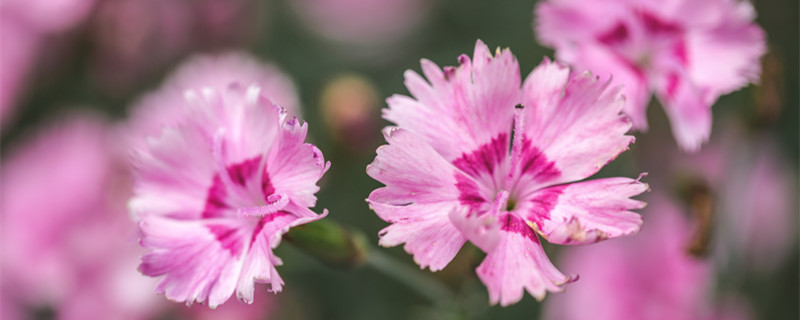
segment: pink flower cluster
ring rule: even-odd
[[[488,254],[476,272],[488,288],[491,302],[506,305],[520,301],[525,290],[538,299],[543,299],[547,291],[561,291],[561,285],[577,278],[560,273],[545,255],[537,233],[550,242],[561,244],[584,244],[635,233],[641,225],[641,217],[629,210],[642,208],[645,203],[629,198],[647,190],[647,185],[630,178],[609,178],[575,182],[591,176],[625,150],[635,138],[625,135],[632,124],[621,112],[624,102],[619,88],[588,73],[571,76],[568,68],[545,59],[522,83],[518,63],[509,50],[498,50],[494,57],[483,42],[478,41],[472,58],[462,54],[458,59],[460,66],[440,68],[428,60],[422,60],[422,69],[428,81],[412,71],[406,71],[406,85],[413,97],[397,95],[390,97],[383,117],[398,125],[383,131],[389,144],[379,148],[375,160],[367,169],[368,175],[387,185],[371,193],[367,201],[380,218],[393,224],[381,231],[381,246],[403,245],[420,266],[439,271],[450,262],[467,240]]]
[[[366,201],[377,216],[390,224],[379,232],[381,246],[402,246],[422,269],[443,270],[468,241],[486,254],[476,271],[492,304],[511,305],[529,294],[539,300],[579,278],[559,270],[546,255],[541,240],[563,245],[591,244],[640,232],[644,202],[634,198],[650,188],[637,177],[590,178],[628,149],[635,140],[629,129],[648,129],[646,108],[653,93],[664,107],[678,145],[685,151],[698,151],[711,135],[712,105],[722,96],[758,80],[765,41],[751,4],[740,0],[544,0],[536,7],[536,31],[541,42],[556,49],[557,62],[546,58],[525,76],[510,49],[492,51],[479,39],[471,56],[459,55],[457,66],[440,67],[430,60],[421,60],[422,75],[408,69],[404,75],[409,94],[389,96],[383,117],[394,124],[382,130],[387,144],[380,147],[365,173],[385,186],[372,191]],[[309,126],[298,119],[301,106],[293,83],[278,68],[240,52],[195,56],[176,68],[160,87],[133,102],[129,118],[115,127],[95,115],[70,118],[3,159],[1,188],[2,230],[0,317],[18,317],[26,311],[6,306],[54,306],[62,319],[95,319],[122,314],[131,319],[151,317],[167,307],[152,302],[151,287],[171,301],[219,307],[233,296],[249,304],[255,300],[256,283],[270,284],[270,292],[281,292],[284,282],[277,269],[283,262],[273,252],[290,228],[322,219],[329,212],[315,213],[319,181],[331,166],[316,146],[306,142]],[[257,35],[257,1],[201,0],[198,5],[174,1],[103,1],[96,6],[93,0],[34,1],[10,0],[0,3],[0,33],[4,48],[0,58],[0,118],[7,119],[46,35],[66,32],[92,12],[93,79],[107,89],[126,88],[195,48],[247,43]],[[655,196],[648,220],[653,226],[635,238],[567,251],[561,270],[583,273],[583,282],[549,304],[546,315],[558,319],[661,319],[727,319],[729,312],[707,297],[714,265],[687,257],[684,246],[691,227],[664,196]],[[759,146],[759,156],[722,160],[730,150],[710,150],[711,165],[690,157],[687,163],[730,201],[721,204],[730,214],[720,226],[724,258],[752,257],[771,265],[784,258],[795,233],[789,200],[794,186],[778,178],[779,165]],[[381,44],[402,38],[432,6],[421,1],[326,0],[293,3],[303,17],[329,37],[352,44]],[[322,95],[324,116],[341,144],[359,151],[372,140],[353,136],[368,132],[377,90],[360,78],[343,79]],[[134,169],[122,168],[119,160],[133,149]],[[230,318],[256,315],[229,306]],[[141,254],[138,268],[153,284],[127,266]],[[719,168],[741,168],[746,173],[728,174]],[[138,236],[141,247],[120,245]],[[114,294],[130,288],[129,301]],[[136,226],[124,215],[123,198]],[[198,44],[194,33],[208,33]],[[196,308],[189,315],[207,316]],[[123,186],[132,179],[133,191]]]

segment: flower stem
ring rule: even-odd
[[[419,294],[435,304],[439,304],[454,301],[455,296],[452,291],[436,279],[428,275],[423,273],[419,270],[402,263],[390,256],[379,250],[373,249],[369,251],[366,263],[368,265],[390,277],[391,277],[415,290]]]

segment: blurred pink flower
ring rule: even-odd
[[[96,13],[93,18],[93,74],[99,86],[113,94],[129,93],[147,79],[157,75],[168,66],[187,53],[201,49],[214,49],[247,45],[257,35],[260,12],[258,1],[248,0],[199,0],[193,1],[171,0],[108,0],[100,2]]]
[[[235,290],[238,298],[248,303],[253,302],[254,282],[270,283],[272,292],[280,292],[283,282],[275,268],[282,261],[271,253],[289,228],[322,218],[328,212],[318,215],[310,210],[315,204],[316,183],[330,166],[316,146],[304,143],[308,126],[286,116],[286,112],[266,98],[257,86],[233,83],[224,88],[207,87],[188,91],[184,102],[186,117],[181,126],[165,128],[159,138],[149,140],[146,148],[138,150],[135,195],[128,205],[132,212],[141,219],[142,246],[148,249],[139,268],[144,274],[155,277],[162,276],[156,290],[171,300],[189,303],[207,301],[212,308],[226,302]]]
[[[199,305],[195,305],[183,308],[182,313],[186,315],[187,319],[198,320],[217,320],[221,319],[252,320],[262,320],[267,319],[271,312],[277,307],[274,299],[268,296],[261,290],[256,290],[252,304],[234,303],[230,303],[222,305],[212,310]]]
[[[649,206],[644,214],[646,222],[645,226],[636,236],[607,242],[591,247],[579,247],[571,248],[565,252],[562,261],[566,270],[582,271],[581,281],[572,285],[564,293],[550,299],[545,306],[545,319],[573,320],[584,319],[605,320],[617,320],[634,319],[638,320],[679,319],[686,320],[737,319],[734,309],[717,309],[708,294],[713,281],[711,264],[688,255],[686,249],[693,228],[682,212],[663,196],[655,195],[648,199]]]
[[[11,19],[26,26],[38,32],[47,33],[53,33],[62,32],[72,27],[81,22],[90,12],[95,4],[95,0],[41,0],[37,1],[21,0],[3,0],[0,4],[0,9],[5,19]]]
[[[721,230],[718,243],[721,247],[720,254],[731,254],[736,261],[727,261],[731,264],[754,267],[769,271],[778,266],[796,249],[797,239],[797,198],[796,173],[783,162],[777,149],[771,141],[764,139],[754,141],[750,150],[740,150],[739,158],[730,168],[728,181],[722,185],[721,200],[719,211]]]
[[[796,246],[797,236],[797,207],[796,202],[797,186],[794,178],[796,174],[786,163],[770,135],[748,137],[732,124],[726,124],[719,131],[719,138],[713,138],[709,146],[699,153],[677,157],[673,171],[683,173],[706,184],[716,197],[715,205],[715,254],[724,266],[751,268],[768,271],[780,265]]]
[[[635,139],[625,134],[632,124],[620,113],[624,102],[619,90],[587,73],[570,78],[568,68],[545,59],[522,84],[517,62],[509,50],[498,51],[493,57],[486,45],[478,40],[472,61],[466,54],[459,57],[460,66],[440,68],[428,60],[422,60],[422,69],[430,84],[413,71],[406,71],[406,85],[414,98],[396,95],[387,99],[390,108],[384,111],[385,118],[399,125],[384,130],[388,145],[378,148],[376,160],[366,169],[369,175],[387,186],[372,192],[367,200],[379,217],[393,224],[381,231],[380,245],[391,246],[402,244],[420,266],[439,271],[448,264],[468,239],[488,254],[476,271],[488,289],[491,302],[505,306],[520,301],[525,290],[538,299],[543,299],[547,291],[562,291],[561,285],[575,279],[558,271],[547,258],[536,234],[557,244],[583,244],[635,233],[640,227],[642,218],[629,210],[642,208],[644,203],[629,198],[645,191],[648,185],[633,179],[612,178],[575,182],[590,177],[627,148]]]
[[[32,70],[38,50],[41,44],[38,34],[9,18],[0,10],[0,37],[3,47],[3,51],[0,55],[0,125],[8,124],[9,118],[13,118],[13,112],[18,102],[19,97],[25,89],[29,74]]]
[[[228,52],[214,55],[197,55],[188,59],[177,67],[158,89],[143,96],[132,105],[130,118],[120,128],[120,134],[129,142],[123,146],[130,149],[139,149],[145,147],[145,137],[158,135],[164,127],[179,125],[185,116],[184,92],[191,89],[199,90],[207,87],[223,91],[234,82],[243,86],[256,85],[261,89],[261,93],[273,103],[285,108],[292,115],[299,115],[300,111],[299,101],[295,87],[290,79],[275,66],[262,62],[245,52]]]
[[[41,48],[47,36],[57,35],[65,32],[72,28],[83,20],[94,6],[94,0],[40,0],[36,1],[22,0],[3,0],[0,4],[0,39],[3,48],[0,57],[0,124],[7,124],[21,95],[25,90]]]
[[[52,306],[59,319],[140,319],[152,314],[157,310],[152,294],[142,288],[154,285],[132,269],[133,261],[142,251],[134,242],[133,234],[135,227],[129,220],[122,201],[129,188],[120,187],[120,180],[126,177],[111,151],[108,124],[102,119],[93,115],[75,115],[54,125],[19,145],[4,159],[0,175],[0,198],[2,258],[1,292],[4,301],[21,314],[31,308]]]
[[[431,5],[431,1],[417,0],[299,0],[291,2],[302,19],[316,31],[333,40],[351,43],[363,44],[392,43],[407,34],[422,21]]]
[[[712,118],[710,107],[719,97],[758,80],[761,69],[759,59],[766,51],[763,31],[753,21],[756,13],[748,1],[730,0],[679,0],[659,1],[617,0],[611,1],[552,0],[541,3],[536,10],[537,21],[536,30],[542,43],[554,47],[559,59],[604,76],[611,75],[625,85],[623,92],[629,101],[624,111],[630,115],[636,128],[647,129],[646,108],[653,90],[661,102],[671,122],[673,133],[679,145],[686,151],[697,151],[710,135]]]

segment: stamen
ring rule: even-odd
[[[272,195],[267,198],[267,204],[261,206],[240,208],[237,211],[237,215],[240,217],[260,217],[277,212],[283,209],[289,202],[289,198],[283,194],[278,195]]]
[[[228,171],[224,161],[223,148],[225,129],[220,127],[215,134],[213,138],[212,154],[218,169],[220,178],[225,186],[229,189],[234,188],[235,185],[231,179]]]
[[[498,213],[505,210],[510,196],[508,191],[505,190],[501,190],[496,196],[494,204],[493,212]]]
[[[520,161],[521,156],[522,152],[523,141],[524,127],[524,109],[525,107],[521,104],[517,104],[515,107],[514,123],[511,156],[511,160],[509,173],[509,177],[513,176]]]

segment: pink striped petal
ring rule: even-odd
[[[444,159],[429,145],[413,133],[403,129],[395,128],[388,128],[383,132],[389,144],[378,148],[376,158],[367,168],[367,174],[374,179],[386,185],[372,192],[369,197],[369,202],[379,202],[396,205],[404,205],[412,203],[433,203],[458,199],[459,195],[456,185],[456,169]]]
[[[536,120],[526,126],[525,136],[549,159],[562,174],[549,183],[554,184],[584,179],[594,174],[607,163],[626,150],[635,139],[624,134],[631,128],[631,121],[620,113],[624,104],[619,87],[610,88],[610,82],[600,80],[589,73],[584,73],[573,78],[567,82],[557,98],[552,98],[553,87],[563,79],[563,69],[546,60],[529,76],[525,83],[523,105],[535,106]],[[550,89],[540,91],[539,86]],[[542,100],[542,96],[551,98]]]
[[[399,206],[370,201],[370,206],[378,216],[392,224],[379,232],[381,246],[390,247],[403,244],[406,252],[413,255],[415,262],[422,268],[429,267],[431,271],[438,271],[444,268],[456,255],[466,241],[465,237],[455,228],[448,217],[448,213],[454,210],[458,205],[457,201],[428,204],[412,204],[404,206]]]
[[[303,207],[313,207],[316,203],[315,194],[320,188],[315,184],[330,167],[330,162],[326,162],[320,150],[312,144],[304,143],[307,133],[308,127],[307,123],[300,123],[298,119],[294,118],[285,121],[281,125],[276,144],[268,158],[268,165],[266,169],[276,193],[284,193],[289,195],[295,203]]]
[[[143,247],[151,250],[142,257],[142,262],[139,268],[142,273],[149,276],[165,276],[159,281],[156,291],[165,294],[168,299],[187,303],[207,301],[212,308],[226,301],[234,291],[236,282],[239,277],[245,252],[244,248],[249,245],[249,234],[246,229],[227,221],[210,222],[181,221],[151,216],[144,219],[140,225],[145,236],[141,241]]]
[[[529,212],[527,220],[535,224],[542,236],[552,243],[563,244],[585,244],[632,234],[638,231],[642,224],[641,216],[629,210],[645,208],[645,202],[629,199],[648,190],[648,185],[637,180],[626,178],[605,178],[547,188],[540,190],[533,194],[528,207],[523,208]]]
[[[486,257],[477,269],[477,273],[482,282],[487,286],[491,303],[506,306],[518,302],[526,291],[538,300],[543,300],[547,292],[558,292],[562,291],[561,285],[576,280],[576,277],[566,276],[556,269],[547,257],[535,233],[523,220],[507,214],[501,220],[502,225],[499,240],[496,246]]]
[[[668,75],[661,81],[657,92],[659,99],[662,103],[672,126],[672,131],[679,146],[685,151],[694,152],[698,151],[703,143],[707,141],[711,133],[712,120],[711,103],[717,97],[712,97],[708,89],[695,86],[690,83],[682,76],[683,72],[678,71]]]

